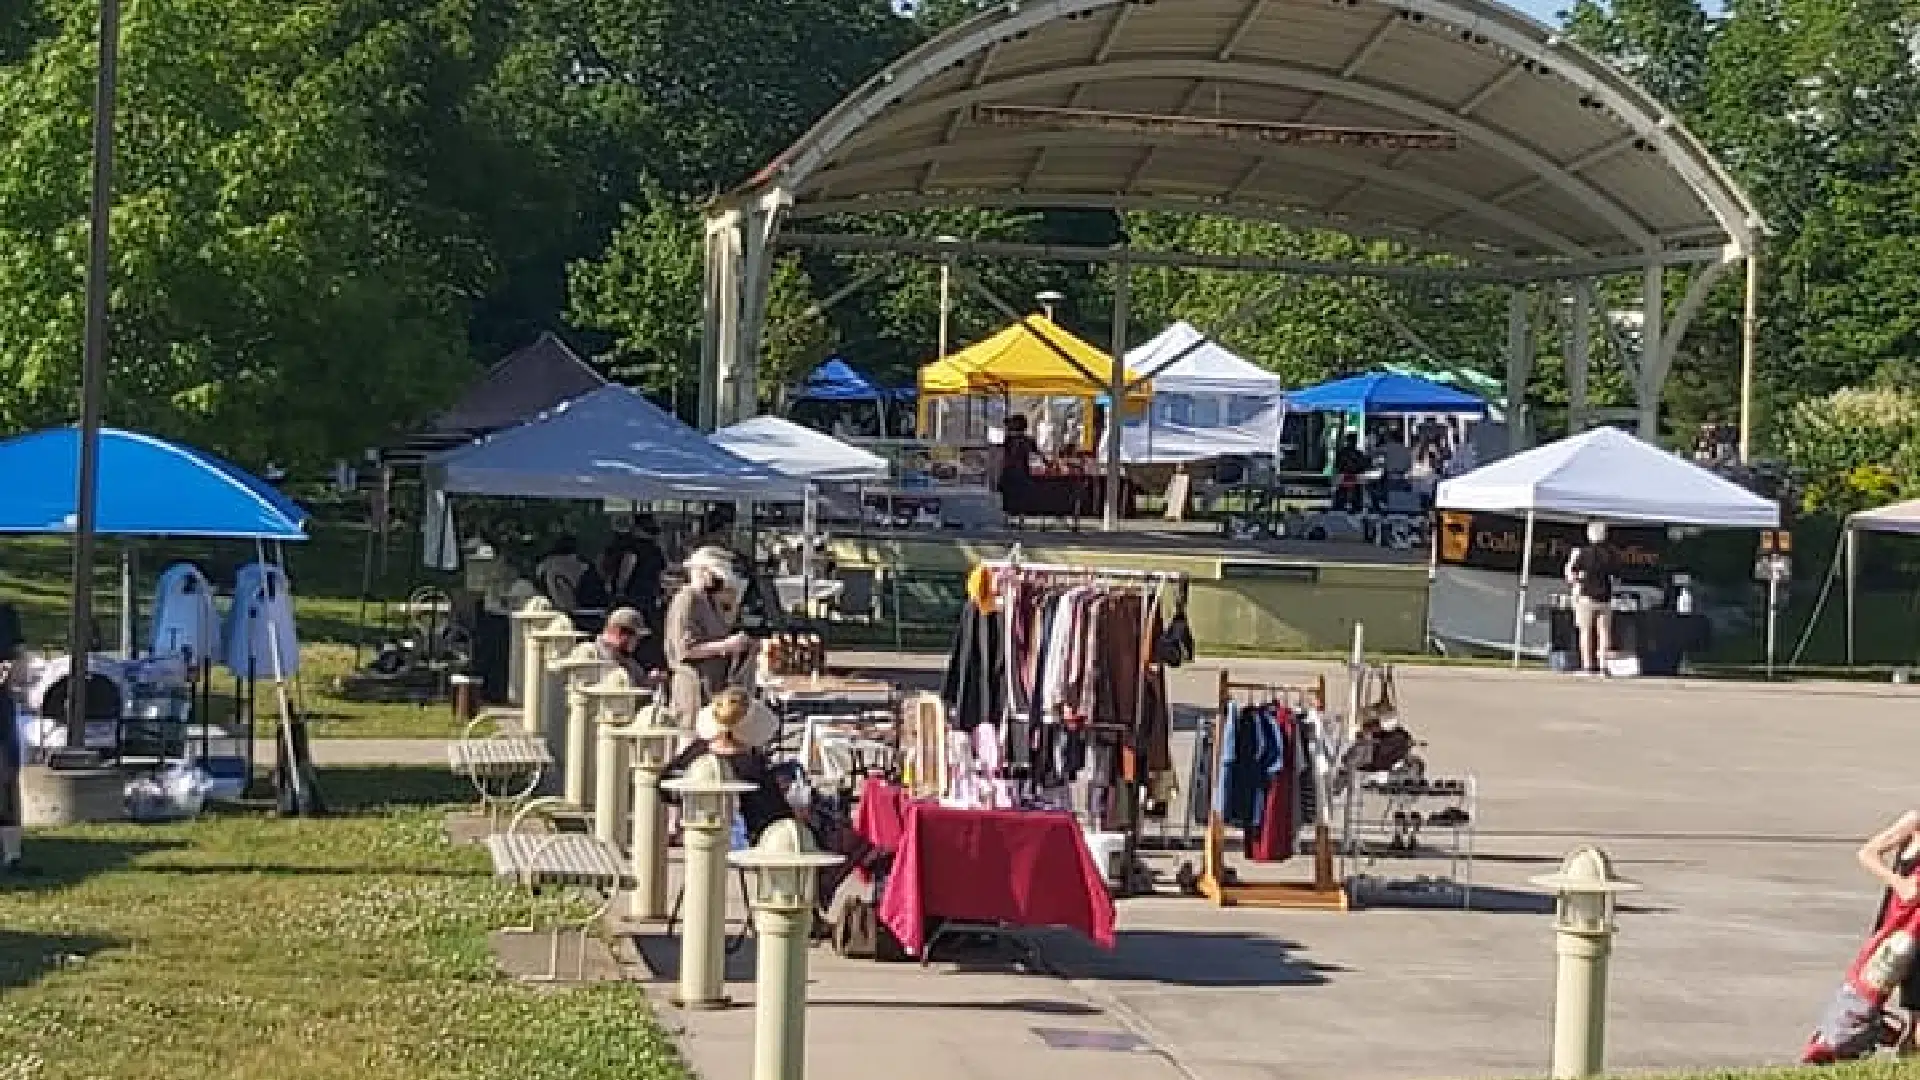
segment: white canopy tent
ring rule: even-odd
[[[828,435],[779,417],[762,415],[724,428],[710,435],[710,441],[738,457],[798,480],[829,483],[849,483],[886,480],[890,471],[886,459]]]
[[[1185,321],[1177,321],[1146,343],[1126,353],[1125,366],[1153,384],[1153,399],[1144,419],[1123,424],[1122,460],[1133,464],[1180,463],[1230,455],[1274,454],[1277,448],[1284,415],[1284,388],[1280,377],[1238,356]]]
[[[1862,531],[1915,536],[1920,536],[1920,498],[1852,514],[1847,518],[1845,532],[1845,553],[1847,572],[1846,648],[1848,665],[1853,666],[1856,657],[1855,635],[1857,591],[1858,533]]]
[[[1600,427],[1502,460],[1438,485],[1436,508],[1524,515],[1523,545],[1514,619],[1513,664],[1519,663],[1533,553],[1535,524],[1538,519],[1740,528],[1778,528],[1778,505],[1675,455],[1611,427]]]
[[[628,388],[610,384],[558,405],[529,421],[429,458],[429,476],[445,492],[503,497],[590,500],[801,501],[805,483],[735,455]]]

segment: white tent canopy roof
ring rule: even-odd
[[[1443,509],[1535,514],[1542,517],[1694,526],[1776,528],[1780,522],[1778,505],[1659,448],[1613,428],[1602,427],[1506,458],[1438,486],[1436,506]]]
[[[851,482],[887,479],[890,470],[886,459],[825,434],[776,416],[758,416],[722,429],[709,437],[712,442],[736,456],[800,480],[827,482]]]
[[[520,425],[435,456],[430,460],[443,491],[501,497],[595,500],[600,499],[718,501],[739,499],[798,500],[803,496],[803,483],[734,455],[628,388],[611,384],[561,404]]]
[[[1920,534],[1920,498],[1856,513],[1848,517],[1849,528],[1858,531],[1916,534]]]
[[[1176,321],[1151,340],[1126,353],[1126,366],[1150,379],[1156,395],[1169,393],[1261,396],[1281,394],[1284,388],[1280,377],[1244,359],[1203,334],[1186,321]]]

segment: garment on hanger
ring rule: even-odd
[[[1273,754],[1272,764],[1266,769],[1265,790],[1259,802],[1259,814],[1256,827],[1245,833],[1246,855],[1252,860],[1264,862],[1283,862],[1294,854],[1298,820],[1298,802],[1301,755],[1298,751],[1298,727],[1294,713],[1285,707],[1270,707],[1262,712],[1263,738],[1270,741]]]
[[[290,584],[282,567],[255,562],[242,567],[236,576],[234,597],[225,628],[223,666],[239,678],[272,679],[295,676],[300,663]]]
[[[1004,618],[999,612],[984,611],[971,600],[962,612],[941,695],[948,705],[950,726],[956,730],[970,732],[983,723],[997,725],[1005,714],[1007,678],[1005,669]]]
[[[213,587],[197,566],[183,562],[171,566],[158,578],[152,607],[150,651],[154,656],[182,656],[195,668],[202,659],[214,656],[220,648],[220,623]]]

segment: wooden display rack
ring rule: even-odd
[[[1328,818],[1327,792],[1319,791],[1313,846],[1313,880],[1305,882],[1238,882],[1226,862],[1226,829],[1217,809],[1210,808],[1203,842],[1202,867],[1198,885],[1200,892],[1221,907],[1346,911],[1350,907],[1347,892],[1335,875],[1333,843]],[[1262,702],[1277,702],[1319,710],[1325,706],[1325,677],[1306,684],[1239,683],[1231,680],[1230,673],[1222,669],[1219,679],[1219,706],[1215,717],[1210,770],[1217,783],[1227,732],[1225,722],[1227,707],[1235,691],[1259,695]]]

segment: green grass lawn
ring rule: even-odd
[[[7,1080],[283,1080],[487,1080],[679,1080],[687,1075],[634,983],[560,991],[531,989],[496,974],[487,943],[488,931],[525,917],[523,908],[490,879],[478,849],[452,847],[441,835],[442,804],[461,798],[451,778],[432,770],[328,770],[321,781],[335,805],[358,808],[340,817],[299,821],[231,811],[182,825],[84,827],[33,833],[27,850],[39,876],[0,883],[0,1078]]]

